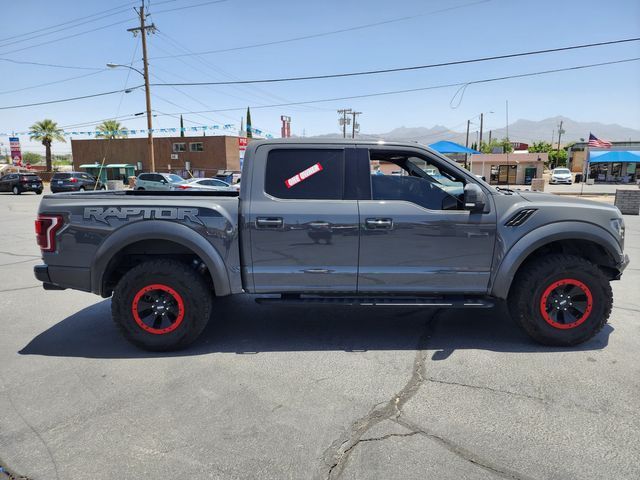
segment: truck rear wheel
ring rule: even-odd
[[[527,265],[518,275],[510,292],[508,302],[511,315],[530,336],[539,343],[556,346],[570,346],[580,344],[594,337],[605,325],[611,312],[612,304],[612,291],[607,278],[597,266],[581,257],[563,254],[551,254],[534,263]]]
[[[200,334],[208,322],[211,310],[212,298],[211,290],[200,274],[184,263],[165,259],[144,262],[129,270],[121,279],[115,288],[112,300],[112,317],[127,339],[138,347],[153,351],[167,351],[183,348],[192,343]]]

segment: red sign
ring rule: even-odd
[[[240,137],[238,138],[238,142],[239,150],[241,151],[245,151],[248,144],[248,139],[244,137]]]
[[[22,157],[19,139],[18,137],[10,137],[9,140],[11,153],[12,163],[17,166],[22,166]]]
[[[285,185],[290,188],[304,180],[319,172],[323,170],[323,168],[320,163],[316,163],[316,164],[306,169],[285,181]]]

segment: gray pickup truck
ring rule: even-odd
[[[272,140],[251,142],[246,151],[240,192],[186,192],[120,191],[59,194],[42,198],[35,230],[45,264],[35,266],[35,275],[47,289],[77,289],[112,298],[112,317],[129,341],[148,350],[168,350],[184,347],[196,339],[211,317],[216,318],[215,297],[244,293],[256,294],[258,303],[313,303],[377,306],[391,310],[400,306],[483,309],[505,299],[511,315],[535,341],[552,345],[574,345],[592,338],[606,323],[612,308],[611,280],[618,280],[629,259],[624,253],[624,221],[617,207],[547,194],[492,187],[447,158],[423,146],[407,143],[347,141]]]

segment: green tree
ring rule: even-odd
[[[33,152],[24,152],[22,156],[23,162],[24,164],[28,163],[32,165],[38,164],[42,161],[42,157],[40,154]]]
[[[559,150],[552,150],[548,152],[549,159],[549,163],[553,168],[560,167],[566,167],[567,165],[568,155],[566,150],[561,149]]]
[[[488,143],[482,141],[480,151],[483,153],[492,153],[495,148],[502,148],[503,153],[510,153],[514,150],[508,138],[504,138],[501,140],[494,138]]]
[[[112,139],[119,138],[128,138],[128,132],[126,128],[119,122],[115,120],[106,120],[96,127],[96,132],[95,136],[98,138]]]
[[[251,138],[253,137],[252,133],[251,116],[249,107],[248,106],[247,111],[246,126],[247,134],[247,138]]]
[[[537,142],[533,142],[533,144],[529,146],[528,151],[531,153],[547,153],[551,151],[553,147],[552,146],[549,142],[544,141],[541,141]]]
[[[50,119],[46,119],[35,123],[30,127],[30,140],[39,141],[45,146],[46,170],[51,171],[52,169],[52,157],[51,146],[53,141],[67,142],[66,141],[63,135],[63,130],[58,127],[57,123]]]

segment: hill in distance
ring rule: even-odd
[[[557,143],[558,135],[558,127],[561,121],[563,122],[562,144],[566,143],[584,140],[588,140],[590,131],[599,138],[611,141],[624,141],[633,140],[640,141],[640,131],[616,124],[605,124],[597,122],[578,122],[566,117],[557,116],[537,121],[519,119],[509,125],[509,138],[513,141],[519,141],[531,144],[535,141],[544,141],[551,142],[553,134],[553,141]],[[385,133],[374,134],[362,133],[356,136],[361,139],[377,139],[399,141],[416,141],[427,145],[444,139],[465,145],[466,132],[453,131],[444,126],[436,125],[432,127],[399,127]],[[492,138],[503,138],[507,136],[505,127],[491,131]],[[477,126],[472,126],[473,130],[469,133],[469,145],[475,141]],[[317,138],[341,138],[340,133],[318,135]],[[483,134],[483,140],[487,141],[489,137],[489,131],[485,130]]]

